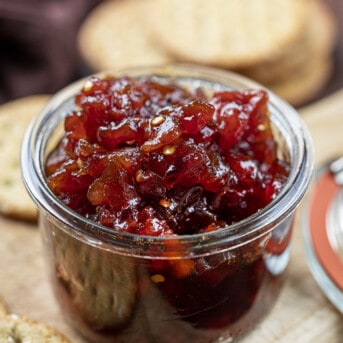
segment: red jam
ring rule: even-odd
[[[46,171],[50,188],[66,205],[87,218],[117,230],[141,235],[177,237],[181,235],[203,233],[216,230],[246,218],[271,202],[279,192],[288,176],[289,165],[277,158],[277,144],[272,133],[268,109],[268,95],[264,90],[218,91],[209,97],[200,89],[189,91],[175,84],[158,83],[151,78],[132,79],[128,77],[100,79],[92,76],[76,97],[76,109],[65,117],[65,134],[47,160]],[[141,259],[127,256],[127,265],[134,269],[137,313],[144,312],[143,325],[135,311],[125,324],[127,332],[147,334],[146,318],[153,318],[153,323],[149,323],[151,335],[169,343],[174,334],[180,335],[175,341],[193,341],[180,329],[171,332],[181,322],[182,329],[185,322],[193,328],[216,330],[229,327],[243,317],[259,297],[259,307],[253,320],[270,305],[266,300],[277,288],[272,285],[265,258],[276,253],[268,250],[273,244],[273,238],[269,236],[259,238],[229,252],[215,252],[206,256],[175,259]],[[79,317],[98,331],[120,337],[121,328],[103,325],[86,319],[76,300],[70,282],[74,271],[70,270],[67,278],[57,272],[56,279],[59,299],[69,305],[73,320]],[[68,271],[69,266],[80,264],[80,271],[83,261],[64,262],[62,257],[58,263],[60,270]],[[202,331],[196,341],[210,342],[217,334],[211,333],[205,337]],[[104,251],[102,270],[111,269],[108,257]],[[99,254],[94,247],[89,247],[89,256],[99,259]],[[287,247],[289,236],[278,240]],[[113,292],[120,294],[120,289],[113,285]],[[113,272],[114,278],[122,277]]]
[[[128,232],[142,235],[163,236],[201,233],[214,230],[245,218],[267,205],[280,190],[288,175],[288,166],[277,159],[275,142],[272,134],[267,106],[268,96],[264,90],[230,91],[215,92],[209,101],[201,90],[190,92],[174,84],[160,84],[148,78],[135,81],[127,77],[102,79],[92,77],[76,97],[77,109],[66,117],[64,136],[56,150],[49,157],[46,167],[50,188],[64,203],[76,211],[106,226]]]

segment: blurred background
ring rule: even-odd
[[[76,45],[76,37],[80,25],[90,11],[101,1],[99,0],[0,0],[0,102],[3,103],[9,100],[39,93],[53,93],[73,80],[80,72],[80,57]]]
[[[342,87],[343,85],[343,1],[339,0],[325,0],[325,2],[331,10],[333,14],[335,22],[337,26],[337,35],[333,53],[334,65],[334,71],[330,80],[330,82],[326,89],[323,93],[323,95],[330,93]]]
[[[34,94],[53,93],[74,80],[92,72],[110,68],[125,67],[138,64],[155,64],[156,59],[147,52],[141,51],[148,46],[163,50],[163,57],[169,62],[189,62],[189,58],[183,59],[182,54],[172,54],[162,42],[161,46],[154,36],[151,45],[144,43],[141,49],[142,41],[154,35],[142,26],[149,26],[146,13],[141,8],[147,0],[0,0],[0,104],[10,100]],[[310,6],[317,2],[317,14],[309,7],[307,14],[307,25],[312,36],[302,31],[294,42],[268,59],[257,61],[254,65],[245,66],[227,64],[224,68],[235,70],[256,80],[270,88],[297,107],[326,96],[343,86],[343,0],[309,0]],[[126,57],[132,47],[137,46],[137,50],[131,50],[136,59]],[[304,67],[310,64],[315,66],[310,71],[308,67]],[[155,27],[153,31],[160,31]],[[202,63],[196,60],[191,62]],[[314,60],[319,62],[314,65]]]

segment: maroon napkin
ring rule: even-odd
[[[37,93],[53,93],[74,79],[80,71],[80,61],[76,45],[76,35],[81,22],[90,10],[102,0],[0,0],[0,103],[16,98]]]

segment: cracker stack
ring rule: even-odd
[[[90,13],[80,28],[78,40],[80,52],[88,66],[94,71],[177,62],[188,62],[233,70],[252,78],[271,89],[294,105],[299,105],[310,100],[323,88],[331,75],[332,67],[332,53],[335,41],[335,26],[333,15],[322,0],[186,0],[110,0],[103,3]]]

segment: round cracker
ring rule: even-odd
[[[16,218],[33,221],[37,219],[37,210],[33,202],[27,193],[21,178],[19,159],[21,142],[26,128],[32,117],[48,102],[49,95],[35,95],[11,101],[0,106],[0,149],[1,153],[0,158],[2,168],[0,168],[0,213]]]
[[[314,58],[326,58],[331,55],[335,45],[337,28],[333,14],[326,3],[316,0],[309,3],[308,10],[307,24],[306,28],[296,41],[287,48],[283,50],[280,56],[276,55],[264,62],[253,66],[249,68],[242,68],[237,71],[261,83],[267,83],[274,82],[287,76],[303,67],[310,60]]]
[[[106,70],[117,68],[125,68],[135,66],[158,65],[168,63],[171,61],[170,57],[155,44],[153,44],[146,33],[143,18],[143,7],[147,4],[148,0],[113,0],[104,2],[94,9],[83,23],[79,31],[78,38],[78,44],[80,53],[87,65],[95,71]]]
[[[311,100],[314,96],[320,92],[328,81],[332,73],[333,67],[333,62],[329,59],[323,59],[314,59],[294,72],[288,77],[281,79],[276,82],[265,84],[265,86],[290,103],[294,106],[302,105]]]
[[[198,63],[208,64],[230,68],[247,66],[262,62],[279,53],[296,40],[303,30],[306,22],[308,0],[241,0],[237,1],[217,0],[153,0],[146,15],[148,24],[157,42],[173,55],[182,60]]]
[[[13,315],[7,315],[0,318],[0,342],[17,342],[52,343],[70,343],[70,341],[64,336],[55,329],[47,326],[43,324],[26,318]]]
[[[56,260],[56,276],[60,286],[58,296],[61,302],[71,307],[71,311],[77,313],[92,329],[99,330],[108,330],[125,325],[131,318],[136,305],[137,291],[136,268],[127,257],[112,254],[107,251],[83,243],[72,237],[67,236],[64,232],[58,229],[52,228],[52,233],[55,237],[53,241],[57,244],[51,248],[54,252]]]

